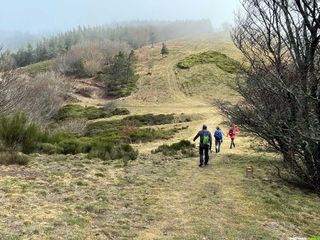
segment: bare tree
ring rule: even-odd
[[[39,123],[46,123],[57,111],[62,105],[64,96],[67,92],[69,88],[67,81],[61,76],[53,72],[41,73],[32,78],[28,76],[20,75],[11,72],[3,75],[0,79],[0,114],[11,114],[17,112],[24,112],[33,120]]]
[[[13,113],[19,103],[22,102],[25,97],[27,92],[25,86],[21,84],[21,80],[18,76],[11,72],[8,72],[0,76],[0,114],[9,113]]]
[[[43,72],[45,73],[40,73],[21,84],[25,84],[27,85],[25,89],[24,98],[18,105],[17,108],[24,112],[28,114],[31,119],[39,123],[47,123],[60,108],[62,106],[64,98],[70,88],[70,85],[66,79],[62,76],[54,72]]]
[[[243,69],[243,73],[238,79],[236,89],[244,99],[236,105],[224,102],[219,105],[223,112],[250,132],[266,140],[268,144],[283,155],[283,167],[279,169],[279,174],[284,173],[292,179],[320,192],[320,43],[320,4],[318,0],[247,0],[241,2],[245,13],[238,17],[236,26],[233,33],[233,40],[235,44],[242,52],[250,66]]]

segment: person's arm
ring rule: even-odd
[[[210,132],[209,136],[210,146],[210,150],[212,150],[212,136]]]
[[[194,137],[193,141],[197,141],[195,140],[200,136],[200,132],[199,131],[195,137]]]

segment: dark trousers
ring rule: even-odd
[[[209,146],[207,145],[202,145],[201,147],[201,144],[199,148],[200,160],[200,165],[203,165],[203,160],[205,161],[204,162],[205,166],[208,162],[209,160]],[[205,155],[205,159],[204,159],[203,158],[203,155]]]
[[[233,146],[234,148],[235,146],[234,139],[231,139],[230,148],[231,150]]]
[[[220,148],[221,146],[222,140],[215,140],[215,143],[216,153],[219,153],[220,152]]]

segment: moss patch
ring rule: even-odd
[[[219,52],[213,51],[202,52],[204,53],[195,54],[191,55],[182,60],[178,62],[177,67],[181,69],[188,69],[194,66],[199,64],[203,64],[214,63],[218,67],[224,71],[228,73],[234,74],[239,72],[241,69],[240,63],[237,61]]]
[[[34,76],[39,73],[45,72],[52,71],[52,65],[50,61],[42,61],[44,62],[35,63],[27,66],[22,69],[28,74],[32,76]]]

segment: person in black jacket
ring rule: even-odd
[[[209,148],[211,152],[212,146],[212,137],[211,133],[207,130],[207,126],[205,125],[203,125],[202,130],[198,132],[196,136],[194,137],[193,141],[196,141],[197,138],[200,137],[200,143],[199,147],[200,161],[199,167],[202,167],[203,165],[203,155],[205,155],[204,164],[205,165],[207,165],[209,160]]]

